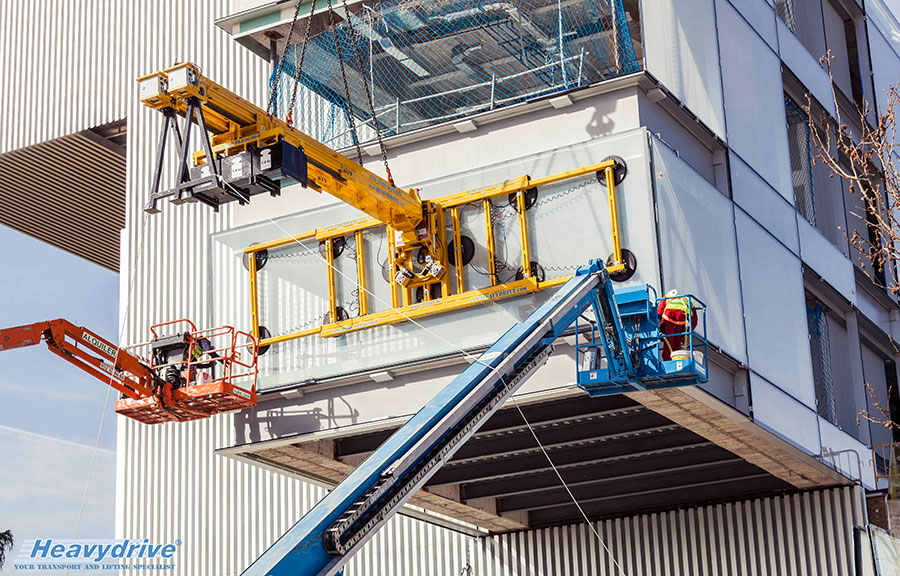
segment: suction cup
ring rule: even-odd
[[[531,276],[537,279],[538,282],[544,282],[546,277],[545,271],[539,263],[535,261],[531,261],[530,266]],[[523,268],[519,268],[516,273],[515,277],[516,281],[524,279],[524,272]]]
[[[464,266],[469,264],[473,258],[475,253],[475,243],[470,237],[463,235],[461,236],[462,256],[462,263]],[[451,266],[456,266],[455,245],[452,239],[448,246],[449,262]]]
[[[267,262],[268,258],[268,251],[264,249],[257,252],[255,252],[256,266],[256,270],[259,271],[264,267]],[[244,253],[242,257],[242,263],[244,268],[249,271],[249,262],[250,254]],[[255,243],[251,245],[255,245]]]
[[[258,328],[259,338],[260,341],[270,338],[271,334],[269,330],[264,326],[260,325]],[[269,349],[271,345],[263,345],[258,348],[257,352],[258,356],[264,355]]]
[[[605,161],[612,160],[616,163],[613,169],[614,179],[615,184],[618,185],[623,181],[627,175],[627,166],[624,160],[619,156],[609,156],[603,160]],[[603,184],[605,184],[605,172],[601,171],[597,173],[598,180]]]
[[[440,283],[434,283],[429,285],[430,295],[430,300],[435,300],[441,298],[442,294],[441,285]],[[415,289],[414,298],[416,303],[420,303],[424,301],[424,286],[420,286]]]
[[[349,315],[347,311],[341,306],[336,306],[336,312],[337,320],[332,320],[330,312],[326,313],[324,317],[324,324],[330,324],[330,323],[343,321],[349,319]]]
[[[618,282],[624,282],[631,278],[635,273],[637,264],[635,255],[630,250],[622,248],[622,259],[626,269],[613,273],[608,274],[612,280]],[[606,262],[607,267],[615,264],[614,255],[610,255]]]
[[[524,197],[525,209],[527,210],[534,206],[537,200],[538,194],[538,189],[536,188],[531,188],[524,191]],[[508,197],[508,201],[509,205],[518,211],[517,193],[511,193]]]
[[[335,260],[342,254],[345,248],[346,244],[346,240],[342,237],[337,237],[332,239],[332,253]],[[319,244],[319,251],[320,255],[324,258],[326,257],[326,241],[321,241]]]

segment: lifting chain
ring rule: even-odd
[[[301,51],[299,61],[295,67],[295,74],[293,78],[294,81],[288,109],[289,113],[287,123],[292,126],[293,124],[293,112],[299,90],[300,80],[304,64],[307,47],[310,38],[311,26],[315,8],[315,0],[311,4],[310,12],[305,29],[304,38],[301,47]],[[284,52],[287,53],[287,47]]]
[[[375,131],[381,154],[381,158],[387,175],[387,179],[391,186],[395,185],[389,165],[385,147],[375,109],[374,101],[367,74],[364,71],[363,61],[358,46],[356,51],[357,61],[365,90],[367,102],[369,103],[373,125]],[[343,8],[347,16],[347,21],[351,31],[356,35],[356,31],[348,8],[346,0],[341,0]]]
[[[361,148],[355,122],[355,117],[352,110],[351,98],[344,60],[342,47],[340,44],[334,16],[334,12],[332,0],[327,0],[329,15],[329,21],[334,37],[334,44],[337,52],[339,64],[344,90],[346,108],[345,110],[347,114],[354,145],[357,153],[357,159],[360,166],[363,164]]]
[[[297,0],[297,4],[290,26],[289,31],[285,45],[285,53],[279,62],[274,81],[270,89],[269,97],[266,110],[268,115],[272,117],[274,104],[280,80],[283,72],[287,53],[287,49],[290,44],[294,31],[295,26],[301,9],[302,0]],[[307,27],[307,34],[309,30],[309,21]]]

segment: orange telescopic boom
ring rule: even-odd
[[[86,328],[79,327],[64,319],[57,319],[29,325],[0,330],[0,350],[5,350],[35,345],[43,340],[51,351],[97,378],[104,381],[127,397],[135,399],[151,396],[154,386],[154,376],[151,370],[137,358],[126,351],[119,348]]]
[[[43,341],[51,351],[117,390],[122,395],[115,405],[118,413],[148,424],[206,418],[214,414],[250,407],[256,404],[257,342],[253,337],[227,326],[208,330],[197,330],[192,323],[182,320],[154,326],[151,346],[152,360],[148,362],[115,345],[86,328],[79,327],[64,319],[58,319],[0,330],[0,351],[36,345]],[[174,334],[161,335],[157,333],[160,327],[169,328]]]

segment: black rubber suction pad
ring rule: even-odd
[[[442,297],[442,291],[440,282],[431,284],[429,289],[430,293],[430,300],[434,300],[438,299]],[[420,303],[424,301],[424,290],[423,286],[418,286],[415,291],[414,298],[416,303]]]
[[[259,340],[264,340],[270,338],[271,334],[269,330],[264,326],[260,325],[258,328]],[[271,345],[265,345],[259,347],[257,351],[258,356],[264,355],[269,349]]]
[[[624,160],[619,156],[609,156],[603,160],[605,161],[612,160],[615,162],[615,168],[613,169],[615,185],[620,185],[627,175],[627,166]],[[606,180],[605,171],[597,172],[597,177],[601,184],[605,184]]]
[[[530,264],[531,277],[536,278],[538,282],[543,282],[546,278],[545,270],[543,268],[539,263],[535,261],[531,261]],[[515,277],[516,281],[524,279],[524,272],[523,268],[519,268],[516,273]]]
[[[625,269],[615,273],[610,273],[609,275],[612,280],[618,282],[623,282],[628,280],[635,274],[637,264],[635,255],[629,250],[622,248],[622,258],[625,265]],[[614,255],[610,255],[606,262],[607,267],[615,263]]]
[[[268,258],[268,251],[264,249],[259,251],[255,253],[256,263],[256,270],[259,271],[264,267],[267,262]],[[249,271],[249,262],[250,254],[244,253],[242,257],[242,263],[244,268]]]
[[[342,237],[337,237],[332,239],[332,253],[335,260],[342,254],[345,248],[346,244],[346,240]],[[321,241],[319,244],[319,252],[322,257],[326,259],[326,253],[325,251],[326,241]]]
[[[326,313],[324,317],[324,324],[329,324],[333,322],[338,322],[350,319],[347,311],[341,306],[336,306],[336,314],[337,320],[332,320],[330,312]]]
[[[528,210],[536,203],[538,195],[538,190],[536,187],[525,190],[524,193],[525,209]],[[517,193],[511,193],[508,197],[509,206],[513,207],[518,211]]]
[[[462,263],[464,266],[469,264],[473,258],[475,253],[475,243],[470,237],[463,235],[461,236],[462,256]],[[451,240],[448,246],[448,255],[450,266],[456,266],[455,246],[454,242]]]

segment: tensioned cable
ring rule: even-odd
[[[139,246],[130,283],[128,288],[125,313],[121,321],[120,329],[115,358],[113,363],[114,371],[122,348],[118,346],[123,340],[131,305],[131,297],[136,280],[140,262],[142,258],[146,229],[149,213],[145,212],[142,221]],[[108,384],[106,396],[89,467],[88,476],[83,495],[74,535],[77,538],[81,523],[92,478],[95,463],[110,397],[114,377],[111,373]]]
[[[628,576],[589,518],[565,481],[516,400],[515,396],[511,396],[519,413],[548,462],[586,523],[589,527],[606,553],[611,559],[622,576]],[[402,317],[438,340],[447,344],[452,348],[462,354],[465,359],[473,363],[478,363],[492,371],[502,378],[502,374],[495,368],[475,357],[452,342],[444,338],[405,314],[402,310],[393,309]],[[340,270],[317,252],[316,256],[336,273],[357,286],[358,290],[363,290],[381,304],[389,306],[390,304],[377,296],[374,292],[360,285],[358,281]],[[302,243],[292,234],[270,217],[265,217],[269,222],[281,230],[287,236],[292,238],[293,242],[303,247]]]

